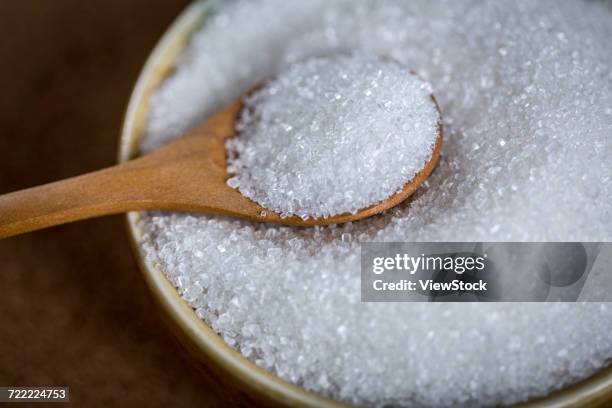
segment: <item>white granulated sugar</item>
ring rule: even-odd
[[[210,113],[295,62],[311,57],[361,52],[389,57],[423,76],[434,87],[447,130],[441,162],[415,198],[381,216],[340,227],[296,229],[212,217],[177,214],[147,214],[142,221],[144,249],[209,325],[245,356],[283,378],[319,393],[351,403],[372,406],[465,406],[509,404],[541,395],[584,378],[610,361],[612,354],[612,307],[604,304],[360,304],[359,242],[370,241],[540,241],[553,240],[612,241],[612,48],[612,10],[601,2],[554,0],[482,1],[426,0],[346,1],[314,0],[292,3],[284,0],[260,0],[226,4],[195,34],[175,72],[154,95],[143,151],[165,144]]]
[[[237,126],[238,135],[226,143],[229,157],[228,172],[237,174],[228,180],[228,184],[264,207],[286,216],[297,215],[304,219],[326,217],[344,213],[353,213],[385,200],[402,189],[430,159],[437,137],[439,114],[433,100],[431,86],[393,61],[360,55],[308,59],[294,65],[245,100],[245,106]]]

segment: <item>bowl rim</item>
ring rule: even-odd
[[[301,407],[348,408],[347,404],[320,395],[288,382],[253,363],[230,346],[195,314],[194,310],[179,295],[175,288],[167,279],[159,266],[146,257],[144,250],[139,243],[144,233],[139,225],[140,213],[132,212],[126,215],[128,233],[132,247],[140,269],[151,294],[163,313],[170,319],[176,336],[185,341],[198,360],[212,363],[226,372],[250,394],[284,406]],[[172,73],[174,63],[188,42],[191,35],[202,23],[218,1],[207,0],[193,2],[177,17],[154,47],[138,76],[125,113],[119,143],[118,161],[123,162],[137,156],[139,143],[144,133],[148,109],[148,100],[164,79]],[[523,407],[597,407],[612,402],[612,365],[583,380],[546,396],[517,405]]]

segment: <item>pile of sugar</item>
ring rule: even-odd
[[[245,356],[287,380],[324,395],[362,405],[461,406],[509,404],[543,394],[588,376],[612,358],[612,307],[599,304],[364,304],[359,301],[359,241],[488,241],[555,240],[612,241],[612,84],[610,39],[612,35],[612,11],[601,2],[556,0],[480,1],[430,0],[345,1],[313,0],[302,2],[260,0],[229,3],[206,21],[178,63],[176,73],[164,83],[150,103],[152,109],[143,149],[149,150],[173,139],[205,116],[291,64],[311,56],[359,51],[389,56],[424,76],[434,87],[447,130],[441,163],[414,200],[382,216],[337,228],[292,229],[219,218],[178,214],[145,214],[142,223],[144,249],[207,323]]]
[[[237,126],[238,136],[229,140],[226,145],[229,157],[228,173],[236,173],[227,183],[261,205],[286,217],[296,215],[304,219],[326,217],[349,212],[353,213],[385,200],[402,189],[430,159],[437,136],[437,126],[440,120],[430,85],[391,60],[357,54],[350,56],[311,58],[295,64],[245,100],[245,106]]]

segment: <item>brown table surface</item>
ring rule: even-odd
[[[212,374],[201,368],[177,343],[164,325],[148,293],[130,249],[123,218],[115,216],[68,225],[0,241],[0,386],[70,385],[72,406],[197,406],[202,407],[247,405],[243,397],[227,391]],[[146,57],[164,30],[186,5],[188,0],[121,0],[101,1],[61,0],[0,0],[0,194],[71,176],[114,164],[122,116],[135,80]]]

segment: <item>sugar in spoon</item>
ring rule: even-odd
[[[384,201],[359,210],[356,214],[349,213],[323,218],[305,220],[296,216],[285,218],[262,207],[226,184],[228,179],[225,140],[235,135],[235,123],[243,107],[242,97],[229,106],[210,117],[173,143],[151,153],[115,166],[83,175],[7,194],[0,196],[0,239],[49,227],[80,220],[131,211],[150,210],[189,212],[221,215],[259,222],[265,222],[297,226],[307,226],[339,224],[371,217],[397,205],[413,194],[432,172],[439,158],[443,139],[443,125],[438,123],[436,142],[430,158],[419,172],[401,190]]]

